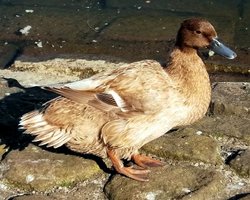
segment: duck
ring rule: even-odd
[[[177,33],[175,45],[170,55],[168,67],[163,68],[160,63],[154,60],[144,60],[122,65],[118,68],[96,74],[89,78],[69,83],[43,87],[45,89],[60,95],[46,103],[41,108],[25,114],[21,117],[19,125],[25,134],[34,135],[34,142],[51,147],[58,148],[65,145],[71,150],[83,154],[91,154],[106,159],[110,159],[113,167],[117,173],[138,181],[148,181],[149,168],[164,166],[164,161],[146,155],[140,154],[139,149],[144,145],[160,137],[175,127],[186,126],[202,118],[207,112],[211,98],[211,89],[209,77],[205,65],[197,51],[201,48],[206,48],[228,59],[236,58],[236,53],[226,46],[220,41],[212,24],[208,20],[197,18],[183,20]],[[125,160],[131,161],[135,164],[129,167],[124,164]]]

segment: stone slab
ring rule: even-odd
[[[6,184],[13,187],[17,187],[26,191],[45,191],[56,187],[63,186],[61,187],[67,186],[68,187],[97,175],[102,171],[96,163],[95,161],[87,159],[82,158],[78,156],[67,155],[58,153],[52,153],[46,150],[42,150],[42,149],[33,145],[29,145],[28,147],[21,151],[16,150],[9,153],[1,164],[1,165],[10,166],[2,172],[2,178]]]

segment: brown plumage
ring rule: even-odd
[[[217,40],[217,35],[213,27],[208,21],[200,19],[190,19],[183,22],[177,36],[176,44],[171,54],[169,65],[165,71],[158,62],[151,60],[145,60],[124,65],[112,71],[100,73],[90,78],[56,87],[45,87],[51,91],[62,95],[46,103],[41,110],[33,111],[22,116],[20,124],[26,133],[36,136],[34,141],[40,141],[42,145],[57,148],[65,144],[69,148],[77,152],[94,154],[103,158],[108,157],[110,158],[116,171],[131,178],[142,181],[148,180],[146,176],[149,171],[145,169],[135,169],[123,166],[121,159],[131,159],[138,165],[143,168],[150,166],[160,166],[164,163],[139,154],[138,149],[147,143],[161,136],[174,127],[190,124],[204,116],[209,105],[211,93],[209,78],[204,64],[197,52],[197,48],[209,47],[218,53],[230,59],[235,58],[235,54]]]

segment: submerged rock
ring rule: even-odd
[[[2,69],[6,68],[12,64],[17,56],[19,51],[19,47],[15,45],[11,44],[7,44],[3,46],[0,46],[0,69]]]

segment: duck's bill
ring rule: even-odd
[[[217,38],[214,38],[210,44],[209,49],[217,54],[229,59],[234,59],[237,55],[236,53],[229,48],[219,41],[218,40]]]

